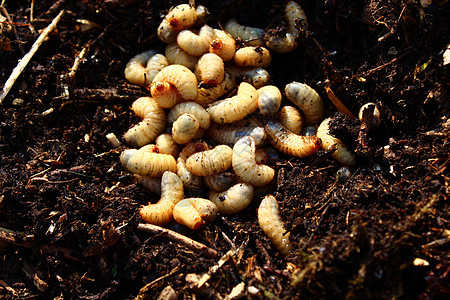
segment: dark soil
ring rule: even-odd
[[[179,1],[84,0],[80,1],[5,1],[1,15],[11,18],[1,23],[0,48],[0,84],[4,84],[19,61],[30,48],[40,33],[63,8],[65,13],[55,29],[40,47],[0,106],[0,255],[0,299],[155,299],[168,284],[176,291],[179,299],[224,298],[240,281],[259,290],[257,294],[244,293],[243,298],[428,299],[450,299],[449,162],[449,65],[443,65],[443,54],[450,40],[450,1],[436,0],[425,8],[417,1],[384,0],[364,1],[301,1],[311,25],[300,37],[301,47],[289,54],[274,54],[269,70],[273,84],[281,88],[293,81],[307,82],[318,91],[326,104],[327,116],[334,116],[332,132],[358,153],[358,164],[347,173],[340,170],[341,166],[323,151],[307,159],[299,159],[283,156],[271,165],[278,171],[275,183],[261,191],[248,209],[236,215],[219,217],[213,224],[194,232],[173,225],[169,227],[218,251],[219,256],[212,258],[161,235],[137,230],[141,219],[137,208],[158,197],[144,191],[120,165],[119,156],[124,147],[113,149],[104,136],[112,131],[119,137],[138,120],[129,108],[133,101],[148,92],[125,82],[123,72],[126,62],[136,54],[151,48],[164,49],[154,34],[163,14]],[[211,15],[208,24],[217,28],[232,16],[245,25],[282,31],[282,3],[276,1],[196,1],[209,8]],[[279,254],[258,226],[256,212],[262,196],[273,193],[280,204],[281,215],[295,245],[293,252],[286,259]],[[382,113],[382,126],[359,139],[360,122],[340,114],[327,96],[326,88],[332,90],[355,116],[363,103],[376,101]],[[212,275],[202,289],[192,289],[186,279],[187,274],[203,275],[226,253],[236,247],[241,249]],[[86,48],[88,52],[71,81],[67,77],[78,54]]]

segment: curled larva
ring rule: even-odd
[[[159,150],[159,153],[173,155],[171,156],[177,157],[180,151],[179,146],[179,145],[175,143],[171,134],[165,133],[160,135],[155,139],[155,143]]]
[[[292,106],[284,106],[280,111],[279,116],[279,120],[282,125],[292,132],[296,134],[300,134],[303,126],[303,117],[299,110],[296,108]]]
[[[132,173],[141,175],[145,175],[153,177],[157,177],[161,176],[166,171],[177,172],[177,165],[174,157],[167,154],[153,153],[145,151],[141,151],[136,149],[126,149],[121,153],[120,159],[122,166]]]
[[[271,54],[268,49],[260,46],[247,46],[249,47],[244,47],[237,50],[233,58],[234,62],[237,66],[246,67],[261,67],[263,68],[269,66],[272,60]]]
[[[151,81],[148,77],[146,66],[147,68],[147,63],[150,58],[158,52],[152,49],[139,54],[130,59],[125,68],[124,73],[126,80],[131,83],[141,86],[145,86]]]
[[[145,145],[139,148],[139,151],[143,151],[153,153],[160,153],[159,149],[156,145],[152,144],[149,144]]]
[[[237,183],[237,175],[231,172],[223,172],[221,173],[205,176],[204,175],[203,179],[205,186],[212,190],[220,192],[222,192],[228,189]]]
[[[254,138],[257,146],[264,144],[266,140],[266,134],[264,129],[261,125],[252,123],[245,119],[229,124],[218,124],[213,122],[209,128],[207,132],[208,136],[215,141],[221,144],[226,144],[232,147],[242,136],[250,136]]]
[[[286,232],[282,221],[280,216],[278,204],[274,196],[268,195],[264,197],[258,209],[258,221],[261,228],[265,234],[282,255],[284,256],[288,255],[291,249],[291,244],[289,238],[291,232]]]
[[[177,64],[182,65],[190,69],[190,70],[194,70],[196,65],[198,61],[198,57],[190,55],[180,48],[176,42],[167,45],[165,49],[165,55],[167,59],[170,64]]]
[[[157,31],[157,35],[159,39],[165,43],[171,43],[176,41],[177,35],[179,31],[176,31],[170,24],[166,19],[163,19],[158,27]]]
[[[278,110],[280,108],[282,97],[281,91],[275,86],[271,85],[266,86],[262,87],[257,90],[258,94],[258,106],[260,114],[267,116],[271,116],[275,114]]]
[[[241,181],[246,182],[250,184],[255,187],[259,186],[263,186],[269,183],[274,178],[275,172],[272,168],[266,165],[257,164],[256,159],[256,148],[255,141],[252,137],[248,136],[244,136],[236,142],[233,148],[232,162],[232,166],[234,171]]]
[[[381,125],[381,115],[380,111],[375,103],[370,102],[365,104],[360,108],[358,116],[360,121],[363,122],[363,121],[369,123],[367,125],[369,129],[376,128]]]
[[[239,24],[236,19],[232,18],[225,25],[224,30],[230,34],[235,39],[239,38],[244,41],[247,45],[254,46],[262,46],[264,42],[263,39],[264,34],[264,30],[259,28],[244,26]]]
[[[189,171],[198,176],[205,176],[223,172],[230,168],[232,163],[232,158],[233,150],[229,146],[225,145],[218,145],[214,149],[195,153],[187,158],[186,162],[186,166]]]
[[[281,53],[286,53],[291,52],[297,48],[298,47],[298,43],[296,42],[295,38],[292,34],[288,33],[286,33],[286,34],[282,36],[274,35],[268,37],[266,43],[266,47],[276,52]]]
[[[235,41],[231,35],[224,31],[218,29],[214,29],[215,36],[211,42],[209,48],[209,52],[217,55],[223,59],[223,61],[228,61],[232,59],[235,53],[236,49]]]
[[[276,149],[282,153],[296,157],[303,158],[309,156],[313,154],[319,150],[321,146],[321,140],[314,136],[310,137],[303,136],[295,134],[284,127],[278,122],[273,121],[269,121],[265,127],[266,133],[269,141]]]
[[[238,213],[248,207],[253,200],[254,196],[254,188],[250,184],[246,183],[239,183],[222,192],[218,192],[211,190],[208,197],[218,208],[222,215],[228,215]]]
[[[178,157],[177,162],[177,174],[182,181],[185,188],[190,189],[194,189],[194,190],[199,188],[203,185],[202,178],[198,176],[191,173],[186,167],[186,159],[193,154],[200,151],[204,151],[209,149],[207,142],[193,141],[184,146]]]
[[[156,194],[161,194],[161,178],[159,177],[153,177],[134,174],[135,177],[138,184],[142,185],[147,190]]]
[[[247,67],[231,66],[233,67],[226,68],[226,72],[231,74],[235,82],[239,83],[242,82],[246,82],[252,85],[256,88],[259,88],[268,84],[270,80],[269,72],[263,68],[259,67]]]
[[[196,11],[194,7],[188,4],[181,4],[172,8],[167,14],[163,20],[166,20],[175,31],[179,31],[191,27],[195,23],[197,19],[197,15]]]
[[[286,85],[285,90],[286,95],[288,99],[301,109],[305,117],[305,125],[314,125],[319,123],[323,120],[324,116],[324,107],[323,102],[321,98],[317,92],[312,88],[306,84],[297,82],[293,82]]]
[[[139,147],[147,144],[153,141],[164,129],[166,121],[166,117],[164,109],[160,107],[154,99],[150,97],[142,97],[133,102],[132,109],[136,115],[143,118],[143,120],[128,130],[124,135],[127,144],[133,147]]]
[[[203,25],[198,32],[188,29],[183,30],[178,34],[177,39],[177,43],[180,48],[190,55],[197,56],[201,56],[209,51],[209,46],[214,36],[214,29],[207,25]]]
[[[208,112],[211,116],[212,121],[219,123],[231,123],[244,118],[245,117],[256,110],[258,105],[256,94],[256,89],[251,85],[247,83],[243,82],[239,85],[238,91],[236,96],[222,100],[217,101],[211,104],[207,109]]]
[[[198,133],[200,125],[196,117],[190,114],[184,113],[177,118],[173,124],[172,129],[172,134],[174,141],[178,144],[185,144],[195,139]]]
[[[164,108],[170,108],[174,106],[182,100],[181,96],[175,86],[174,86],[167,82],[153,82],[150,86],[150,91],[152,96],[158,104],[160,106]]]
[[[331,119],[327,118],[328,119],[323,120],[317,130],[317,136],[322,142],[322,148],[327,151],[333,149],[335,149],[331,156],[337,161],[342,164],[346,166],[353,166],[356,162],[355,156],[346,146],[342,141],[332,136],[329,131],[329,123]]]
[[[148,61],[147,62],[146,70],[147,74],[147,81],[148,83],[152,82],[154,78],[161,70],[169,65],[169,63],[167,59],[164,55],[158,53],[150,57]]]
[[[235,82],[233,78],[229,73],[225,73],[224,79],[219,85],[212,87],[199,87],[197,100],[194,101],[199,104],[205,108],[215,101],[221,96],[235,87]]]
[[[225,74],[223,61],[221,57],[213,53],[207,53],[202,55],[197,64],[195,70],[195,74],[198,74],[198,78],[200,78],[200,84],[206,85],[208,87],[216,86],[221,83],[224,79]]]
[[[140,208],[140,214],[144,221],[148,223],[156,225],[163,226],[169,223],[173,218],[173,210],[175,205],[184,198],[184,192],[183,185],[181,181],[175,173],[167,171],[162,175],[161,184],[161,198],[157,203],[153,204],[149,204]]]
[[[213,222],[217,216],[218,212],[218,208],[214,203],[207,199],[199,198],[187,198],[182,200],[176,204],[173,210],[173,216],[175,220],[180,224],[184,225],[194,230],[200,229],[202,227],[207,223]]]
[[[186,113],[195,116],[199,123],[201,128],[205,129],[205,130],[209,128],[211,121],[210,116],[206,110],[202,106],[195,102],[188,101],[184,102],[178,104],[171,109],[167,115],[167,122],[170,126],[180,116]]]

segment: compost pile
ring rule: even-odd
[[[332,152],[321,150],[312,156],[301,159],[283,155],[269,165],[275,169],[276,177],[272,183],[257,191],[253,202],[242,212],[229,216],[219,215],[214,222],[194,231],[173,223],[166,226],[186,239],[175,239],[172,232],[142,230],[139,208],[161,197],[143,189],[120,163],[119,156],[126,147],[122,135],[139,120],[129,108],[135,99],[150,95],[148,90],[128,83],[124,77],[125,64],[135,55],[150,49],[165,50],[155,31],[163,16],[181,1],[83,0],[5,1],[0,2],[0,83],[2,87],[44,29],[56,18],[60,18],[0,104],[0,294],[2,299],[153,299],[194,298],[229,299],[247,298],[266,299],[314,298],[360,299],[447,299],[450,295],[449,163],[450,129],[448,96],[450,60],[450,1],[440,1],[298,1],[308,16],[309,27],[300,31],[297,50],[283,54],[272,52],[272,64],[267,68],[273,84],[283,91],[286,84],[295,81],[307,83],[319,93],[325,103],[325,116],[334,118],[329,131],[354,151],[358,162],[347,170],[331,157]],[[267,34],[284,35],[283,3],[275,1],[196,1],[210,10],[208,25],[218,28],[234,17],[243,25],[266,29]],[[274,195],[279,205],[281,217],[293,245],[287,257],[280,254],[258,225],[257,208],[266,194]],[[366,102],[374,102],[380,110],[382,122],[378,128],[369,130],[355,117]],[[113,132],[123,144],[115,149],[105,136]]]

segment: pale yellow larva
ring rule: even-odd
[[[184,192],[183,185],[181,181],[175,173],[167,171],[162,175],[161,184],[161,197],[157,203],[153,204],[149,204],[140,208],[140,214],[143,220],[148,223],[156,225],[163,226],[167,224],[173,220],[173,210],[175,205],[184,198]]]
[[[187,4],[180,4],[170,9],[164,19],[167,20],[171,27],[176,31],[180,31],[184,29],[193,26],[197,19],[197,14],[194,6]]]
[[[236,19],[232,18],[225,25],[224,30],[230,34],[235,39],[239,38],[244,41],[247,45],[252,46],[262,46],[264,42],[263,39],[264,33],[264,29],[257,28],[253,27],[244,26],[239,24]]]
[[[192,141],[184,146],[182,150],[179,155],[179,158],[183,159],[184,161],[190,156],[197,152],[206,151],[206,150],[210,150],[210,146],[204,141]]]
[[[205,176],[220,173],[225,171],[231,167],[233,150],[229,146],[225,145],[219,145],[211,150],[203,151],[195,153],[187,158],[186,162],[186,166],[189,171],[198,176]]]
[[[147,62],[146,70],[147,74],[147,83],[151,83],[156,75],[164,68],[168,66],[169,64],[168,60],[167,59],[164,55],[158,53],[150,57],[148,61]]]
[[[255,155],[256,149],[255,141],[252,137],[248,136],[244,136],[236,142],[233,148],[232,165],[234,171],[241,181],[246,182],[250,184],[255,187],[259,186],[263,186],[271,182],[274,177],[275,173],[274,169],[266,165],[261,165],[256,163],[256,159]]]
[[[273,116],[279,109],[281,104],[282,96],[281,91],[276,86],[270,85],[262,87],[257,90],[258,94],[258,106],[260,114],[267,116]]]
[[[121,165],[129,171],[135,174],[144,175],[155,177],[161,176],[166,171],[177,172],[177,167],[176,162],[174,157],[168,154],[152,153],[135,149],[127,149],[122,152],[120,157]]]
[[[221,57],[223,61],[228,61],[232,59],[235,53],[236,49],[235,41],[231,35],[224,31],[218,29],[214,29],[215,36],[211,42],[209,48],[209,52],[217,55]]]
[[[247,83],[243,82],[239,86],[238,91],[236,96],[222,100],[217,101],[211,104],[207,109],[208,112],[211,116],[212,121],[219,123],[231,123],[244,118],[245,117],[256,110],[258,105],[257,100],[256,93],[256,89],[251,85]]]
[[[272,58],[270,53],[268,49],[260,46],[249,46],[238,49],[236,52],[233,59],[235,64],[242,67],[260,67],[264,68],[270,65]]]
[[[146,51],[136,55],[132,58],[130,60],[127,64],[125,68],[124,73],[126,80],[131,83],[141,86],[145,86],[152,81],[148,79],[147,68],[146,70],[148,60],[158,52],[152,49],[147,51]]]
[[[277,249],[283,256],[287,256],[291,250],[291,243],[289,239],[290,233],[285,230],[283,223],[280,216],[278,204],[274,196],[268,195],[264,197],[258,209],[258,220],[260,227],[269,239]]]
[[[263,68],[259,67],[246,67],[232,66],[225,69],[226,72],[230,73],[233,78],[235,82],[239,83],[242,82],[246,82],[254,86],[255,88],[259,88],[268,84],[270,80],[269,72]]]
[[[240,120],[230,124],[218,124],[213,122],[209,128],[207,132],[208,136],[215,141],[221,144],[226,144],[232,147],[242,136],[250,136],[254,138],[258,147],[266,142],[266,134],[263,126],[256,124],[251,124],[248,120],[244,120]]]
[[[199,104],[205,108],[215,101],[221,96],[235,87],[235,82],[233,78],[229,73],[225,73],[224,79],[219,85],[212,87],[199,87],[197,100],[194,101]]]
[[[157,35],[160,40],[165,43],[171,43],[176,41],[177,35],[179,31],[175,30],[170,24],[168,20],[164,19],[163,19],[157,29]]]
[[[293,35],[289,33],[286,33],[286,34],[282,36],[274,35],[268,37],[266,43],[266,47],[278,53],[286,53],[294,51],[298,46],[298,44]]]
[[[328,118],[323,120],[317,130],[317,136],[322,142],[322,148],[327,151],[330,150],[335,149],[331,156],[337,161],[342,164],[346,166],[351,166],[355,165],[356,161],[354,154],[352,153],[342,141],[332,136],[329,131],[329,123],[332,119]]]
[[[209,51],[209,46],[211,42],[214,37],[214,29],[207,25],[203,25],[198,32],[198,34],[193,30],[187,29],[183,30],[178,34],[177,39],[177,43],[180,48],[190,55],[197,56],[201,56]]]
[[[217,55],[213,53],[206,53],[200,57],[196,66],[195,70],[195,74],[198,74],[198,78],[200,78],[200,84],[206,85],[207,87],[211,87],[216,86],[221,83],[224,79],[225,73],[224,68],[224,64],[222,58]]]
[[[143,151],[153,153],[160,153],[159,148],[154,144],[148,144],[146,145],[145,145],[139,148],[139,151]]]
[[[207,199],[199,198],[186,198],[177,203],[174,208],[173,213],[174,218],[178,223],[186,226],[193,230],[199,229],[206,224],[214,221],[219,211],[217,207],[214,203]]]
[[[253,200],[254,196],[254,188],[250,184],[246,183],[239,183],[222,192],[218,192],[211,190],[208,197],[218,208],[222,215],[228,215],[238,213],[242,211],[248,207]]]
[[[153,82],[150,86],[150,91],[152,96],[158,104],[160,106],[164,108],[170,108],[174,106],[182,100],[182,98],[176,87],[168,82]]]
[[[255,153],[255,160],[256,164],[260,165],[263,164],[267,164],[270,160],[270,155],[266,149],[262,148],[256,148]]]
[[[172,126],[172,135],[175,142],[180,145],[185,144],[195,139],[198,133],[200,125],[196,117],[190,114],[184,113],[178,117],[175,121]]]
[[[159,177],[155,177],[145,176],[137,174],[133,174],[136,179],[137,183],[141,185],[147,190],[156,194],[161,194],[161,178]]]
[[[235,173],[230,172],[226,171],[221,173],[205,176],[204,175],[203,179],[205,186],[212,190],[220,192],[222,192],[228,189],[237,183],[237,177]]]
[[[266,133],[269,141],[276,149],[282,153],[296,157],[303,158],[311,155],[318,151],[321,147],[321,143],[320,139],[314,136],[310,137],[298,135],[288,130],[278,122],[273,121],[269,121],[265,127]]]
[[[179,155],[177,162],[177,174],[182,181],[185,188],[190,189],[196,189],[200,188],[203,184],[201,177],[193,174],[186,168],[186,159],[193,154],[200,151],[204,151],[209,149],[209,145],[203,141],[192,141],[185,145]]]
[[[296,108],[292,106],[285,106],[283,107],[282,107],[279,113],[279,120],[282,125],[286,128],[292,132],[296,134],[301,134],[301,133],[303,126],[303,117],[299,110]]]
[[[198,57],[190,55],[180,48],[176,42],[167,45],[165,49],[165,55],[170,64],[177,64],[182,65],[188,68],[193,71],[198,61]]]
[[[180,149],[179,145],[175,143],[171,134],[165,133],[160,135],[155,139],[155,143],[159,150],[159,153],[173,155],[171,156],[177,157],[180,151]]]
[[[286,85],[285,90],[286,95],[288,99],[301,109],[305,117],[305,125],[314,125],[319,123],[323,120],[324,116],[324,107],[322,99],[316,91],[308,85],[303,83],[293,82]]]
[[[133,102],[132,109],[136,115],[143,118],[143,120],[129,129],[124,135],[127,144],[133,147],[140,147],[151,142],[164,130],[166,119],[166,117],[164,109],[160,107],[154,99],[150,97],[142,97]]]
[[[167,122],[169,126],[181,115],[185,113],[195,116],[199,123],[201,128],[205,129],[205,130],[209,128],[211,122],[209,113],[199,104],[195,102],[190,101],[186,101],[178,104],[171,109],[167,115]]]

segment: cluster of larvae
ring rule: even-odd
[[[288,32],[283,36],[264,38],[264,30],[240,25],[233,18],[225,25],[224,30],[212,28],[205,24],[205,8],[182,4],[171,9],[162,21],[157,33],[160,40],[167,44],[164,54],[149,50],[132,58],[125,68],[125,77],[130,83],[146,87],[151,93],[151,97],[141,97],[132,104],[132,111],[143,120],[128,130],[123,137],[132,149],[123,150],[120,158],[122,166],[135,175],[138,182],[151,191],[161,194],[161,199],[157,203],[144,206],[139,210],[143,220],[149,223],[163,226],[174,220],[192,229],[197,229],[214,220],[219,212],[224,215],[235,214],[247,208],[253,200],[257,188],[270,184],[276,173],[267,163],[279,153],[301,158],[312,155],[321,148],[327,150],[334,148],[333,157],[344,165],[355,164],[354,156],[341,141],[331,136],[328,129],[329,119],[324,120],[324,106],[319,94],[307,84],[296,82],[285,85],[284,93],[293,105],[281,107],[282,93],[277,86],[269,85],[269,74],[265,69],[271,62],[271,51],[286,52],[294,50],[297,46],[298,24],[307,25],[306,16],[298,3],[289,0],[285,9]],[[283,255],[288,254],[290,248],[289,235],[283,227],[276,198],[268,194],[262,201],[258,211],[259,224],[264,232]],[[185,193],[191,196],[200,195],[209,189],[208,198],[185,197]],[[235,40],[251,41],[237,50]]]

